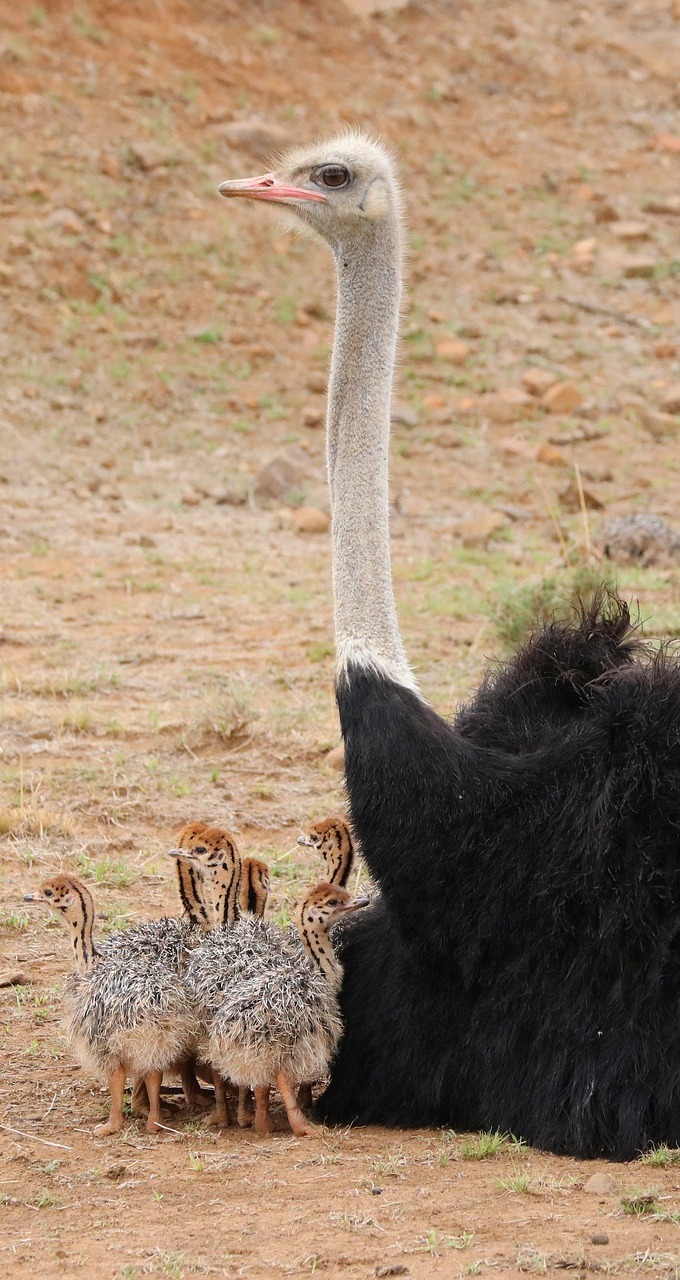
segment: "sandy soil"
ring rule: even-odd
[[[0,514],[2,691],[0,833],[2,970],[24,980],[1,989],[2,1274],[48,1277],[399,1275],[443,1277],[556,1270],[678,1275],[680,1168],[668,1154],[657,1164],[587,1165],[505,1143],[481,1160],[478,1135],[354,1130],[294,1141],[284,1129],[266,1140],[232,1130],[219,1137],[179,1111],[167,1112],[169,1132],[152,1141],[133,1120],[118,1140],[92,1138],[106,1101],[70,1062],[59,1027],[59,986],[69,961],[64,931],[24,908],[20,897],[52,868],[74,868],[93,885],[104,931],[174,906],[166,851],[183,819],[220,819],[275,870],[273,914],[280,920],[317,869],[294,840],[306,822],[343,807],[332,684],[332,638],[327,533],[296,533],[293,514],[303,505],[326,511],[322,418],[333,309],[332,269],[322,247],[287,238],[265,211],[225,205],[214,192],[220,179],[260,172],[276,140],[305,139],[349,121],[375,130],[395,144],[404,172],[411,256],[394,429],[392,487],[396,587],[404,633],[427,694],[440,709],[453,707],[520,629],[527,600],[546,601],[588,563],[611,574],[599,551],[601,523],[613,514],[650,511],[674,520],[678,480],[680,268],[680,9],[676,0],[566,5],[547,0],[417,4],[363,21],[338,0],[303,3],[0,3],[0,359]],[[680,634],[678,566],[618,566],[621,589],[639,602],[650,636]],[[532,368],[567,386],[550,410],[522,381]],[[287,488],[267,490],[262,468],[282,455],[290,466]],[[583,1185],[600,1168],[612,1179],[598,1194]],[[574,463],[587,495],[582,520]]]

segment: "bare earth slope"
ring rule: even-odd
[[[322,422],[333,309],[332,271],[323,248],[287,237],[271,216],[219,202],[217,182],[262,171],[275,145],[358,123],[392,141],[403,167],[411,250],[393,444],[394,562],[403,632],[429,698],[443,710],[471,690],[490,657],[505,652],[540,602],[551,606],[584,571],[610,574],[640,605],[650,636],[680,632],[680,573],[673,556],[615,567],[599,557],[602,522],[618,514],[650,512],[677,521],[680,421],[680,7],[677,0],[568,5],[542,0],[412,4],[401,11],[361,20],[343,2],[0,4],[0,511],[2,722],[0,726],[0,970],[26,980],[0,990],[4,1069],[0,1083],[0,1269],[17,1277],[408,1275],[421,1278],[568,1269],[675,1276],[680,1259],[680,1164],[613,1166],[600,1193],[583,1188],[598,1168],[505,1144],[484,1158],[477,1136],[354,1130],[296,1142],[284,1131],[265,1140],[233,1130],[220,1137],[168,1110],[169,1131],[153,1142],[133,1120],[120,1140],[92,1139],[105,1099],[71,1064],[59,1027],[59,987],[67,965],[67,937],[20,899],[49,869],[72,867],[92,883],[106,930],[173,907],[171,870],[163,855],[183,819],[224,821],[247,851],[272,861],[277,919],[319,870],[294,841],[305,822],[342,808],[332,676],[332,637]]]

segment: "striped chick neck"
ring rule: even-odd
[[[325,883],[316,886],[307,896],[299,907],[295,923],[304,949],[315,968],[322,972],[332,990],[337,991],[341,985],[343,972],[340,962],[336,956],[330,938],[329,931],[350,900],[350,896],[344,889]]]
[[[189,857],[201,869],[204,902],[209,915],[210,927],[214,929],[232,925],[239,916],[239,894],[242,872],[241,858],[233,836],[223,828],[206,828],[190,851]]]
[[[178,893],[183,909],[183,917],[191,923],[201,928],[206,929],[211,927],[211,918],[204,897],[203,874],[202,868],[188,856],[183,856],[178,854],[175,859],[175,863]]]
[[[259,918],[264,917],[270,890],[270,877],[269,868],[266,863],[254,858],[246,858],[242,864],[242,874],[239,895],[239,910],[242,915],[249,915]]]

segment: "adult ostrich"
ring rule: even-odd
[[[385,148],[352,131],[332,140],[288,152],[274,173],[221,185],[220,193],[281,204],[332,247],[338,274],[338,306],[328,405],[328,450],[337,664],[336,691],[344,742],[352,823],[382,894],[342,934],[344,1036],[319,1110],[328,1121],[501,1128],[555,1152],[629,1158],[651,1141],[680,1145],[680,677],[672,656],[649,657],[630,635],[627,608],[604,595],[570,625],[544,627],[503,670],[488,676],[473,701],[449,724],[425,704],[404,654],[392,592],[388,534],[389,414],[400,298],[402,223],[398,180]]]

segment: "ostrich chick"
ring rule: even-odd
[[[241,917],[264,918],[270,889],[270,876],[268,864],[258,859],[250,857],[243,860],[241,884],[239,895],[239,909]],[[238,1089],[238,1101],[237,1122],[240,1128],[249,1127],[253,1122],[255,1115],[252,1090],[241,1085]]]
[[[279,1088],[293,1132],[299,1137],[311,1131],[295,1097],[295,1084],[312,1082],[325,1074],[340,1037],[342,1026],[337,999],[343,972],[329,939],[329,930],[341,916],[367,904],[368,900],[351,900],[346,890],[322,883],[308,894],[297,913],[296,928],[284,931],[259,920],[242,920],[224,935],[209,935],[193,957],[187,974],[205,1018],[206,1036],[202,1051],[219,1075],[254,1089],[256,1102],[255,1131],[268,1133],[274,1128],[269,1112],[269,1092],[274,1084]],[[209,892],[211,870],[204,862],[204,885]]]
[[[181,928],[169,929],[164,945],[158,946],[160,935],[149,926],[164,924],[179,926],[179,921],[152,921],[138,929],[121,932],[95,948],[93,940],[94,901],[87,887],[73,875],[60,875],[44,882],[38,891],[25,896],[24,901],[45,904],[62,915],[71,935],[76,969],[67,978],[64,989],[67,1013],[66,1023],[69,1040],[83,1068],[108,1085],[111,1101],[109,1120],[95,1127],[97,1137],[116,1133],[124,1126],[122,1106],[127,1075],[144,1080],[149,1100],[148,1132],[157,1132],[160,1126],[160,1089],[164,1071],[184,1061],[196,1036],[195,1012],[181,972],[187,952]]]
[[[203,828],[201,834],[196,831],[198,824],[192,824],[191,835],[194,839],[193,856],[197,859],[196,872],[199,882],[203,881],[203,862],[211,868],[210,917],[224,926],[233,925],[237,914],[233,906],[234,843],[224,831],[220,837],[220,829]],[[266,863],[256,858],[245,858],[241,865],[238,912],[240,916],[260,919],[264,917],[270,889],[270,872]],[[253,1122],[254,1114],[251,1089],[239,1086],[237,1120],[239,1127],[247,1127]],[[221,1079],[216,1086],[216,1106],[210,1122],[220,1126],[228,1124],[229,1116],[226,1100],[229,1083]],[[177,849],[171,853],[180,862],[186,861]],[[215,1075],[212,1071],[209,1078],[215,1083]],[[205,1071],[205,1065],[198,1070]]]
[[[318,822],[311,827],[307,836],[302,835],[297,838],[298,845],[309,847],[322,854],[326,865],[327,874],[326,879],[329,884],[345,888],[352,869],[355,852],[353,838],[348,824],[343,818],[332,817]]]
[[[147,943],[158,949],[162,948],[167,962],[172,965],[176,960],[179,973],[183,973],[186,966],[186,953],[174,947],[176,931],[179,931],[187,951],[198,942],[210,923],[201,888],[202,870],[186,856],[178,856],[175,862],[178,895],[183,907],[183,914],[176,922],[166,918],[149,921],[127,934],[128,943],[136,937],[141,945]],[[201,1090],[192,1060],[188,1058],[178,1064],[184,1098],[188,1107],[194,1109],[210,1105],[210,1096]],[[142,1115],[148,1112],[149,1102],[143,1078],[134,1082],[131,1099],[132,1114]],[[180,841],[189,829],[185,828],[180,834]],[[192,836],[194,826],[203,828],[203,824],[192,824]]]
[[[310,828],[308,836],[301,835],[297,839],[298,845],[309,847],[322,854],[326,867],[326,879],[328,883],[345,888],[353,865],[355,852],[353,839],[348,823],[340,817],[331,817],[318,822]],[[314,1104],[312,1083],[305,1083],[300,1085],[297,1096],[299,1106],[306,1112],[310,1112]]]
[[[221,937],[239,918],[239,895],[242,878],[242,863],[234,838],[225,829],[217,827],[204,827],[196,832],[195,842],[190,850],[179,848],[170,851],[170,856],[181,861],[190,856],[203,887],[203,898],[213,934]],[[215,1107],[209,1122],[220,1127],[229,1123],[226,1081],[209,1063],[210,1076],[215,1092]],[[255,871],[246,877],[246,894],[252,893],[255,898],[262,895],[263,890]],[[198,1060],[202,1078],[206,1078],[202,1068],[208,1061],[198,1042],[201,1038],[200,1033],[194,1046],[194,1061]],[[211,936],[210,932],[198,947],[199,953]],[[193,978],[188,974],[188,985],[193,994]],[[266,870],[268,890],[268,870],[264,864],[257,864]],[[199,1017],[198,1028],[202,1024]]]

